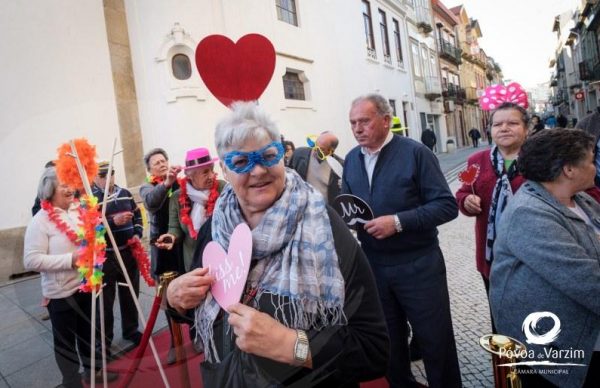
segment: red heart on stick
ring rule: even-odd
[[[459,181],[465,184],[469,185],[473,185],[477,178],[479,174],[480,170],[480,166],[477,164],[472,164],[466,169],[462,171],[458,174],[458,177]]]
[[[264,36],[257,34],[248,34],[241,38],[235,43],[225,36],[219,35],[211,35],[204,38],[197,46],[195,56],[197,68],[202,79],[209,90],[221,103],[228,107],[235,101],[253,101],[258,99],[262,94],[271,80],[275,67],[275,50],[271,42]]]

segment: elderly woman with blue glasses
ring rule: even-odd
[[[168,303],[181,313],[193,309],[198,333],[198,340],[204,344],[206,361],[202,365],[204,386],[287,386],[293,384],[301,386],[358,386],[358,382],[383,376],[387,366],[389,347],[387,332],[372,273],[362,251],[339,216],[327,207],[322,196],[283,163],[284,148],[279,141],[280,135],[273,121],[253,103],[237,103],[232,106],[232,113],[218,124],[216,131],[216,145],[226,179],[231,183],[221,193],[211,220],[205,223],[195,256],[195,269],[172,282],[167,291]],[[240,223],[247,223],[252,231],[253,248],[250,269],[243,297],[225,311],[218,306],[210,292],[210,285],[215,280],[201,264],[201,255],[204,247],[211,239],[227,249],[233,229]]]

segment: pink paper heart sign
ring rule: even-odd
[[[209,242],[203,252],[203,266],[209,269],[209,274],[213,275],[216,280],[211,287],[211,292],[216,301],[223,309],[227,309],[231,305],[240,301],[246,282],[250,265],[252,250],[252,234],[247,224],[243,223],[237,226],[233,231],[227,253],[223,249],[217,242]]]
[[[202,79],[209,91],[222,103],[228,107],[235,101],[251,101],[258,100],[271,80],[275,67],[275,50],[271,42],[264,36],[257,34],[248,34],[241,38],[235,43],[227,37],[220,35],[210,35],[204,38],[197,46],[195,55],[196,65]]]

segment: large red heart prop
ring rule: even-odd
[[[458,174],[458,177],[459,181],[465,184],[469,185],[473,185],[477,178],[479,174],[480,170],[480,166],[477,164],[472,164],[466,169],[462,171]]]
[[[252,234],[247,224],[243,223],[237,226],[233,231],[227,253],[223,249],[217,242],[212,241],[208,243],[203,252],[202,262],[204,267],[209,269],[209,274],[215,276],[215,281],[211,287],[211,292],[216,301],[223,309],[227,309],[230,305],[239,302],[245,287],[251,260],[252,250]]]
[[[225,36],[219,35],[211,35],[204,38],[197,46],[195,56],[197,68],[202,79],[209,90],[221,103],[228,107],[235,101],[253,101],[258,99],[262,94],[271,80],[275,67],[275,50],[271,42],[264,36],[257,34],[248,34],[241,38],[235,43]]]

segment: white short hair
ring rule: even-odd
[[[47,167],[44,171],[40,179],[38,186],[37,195],[40,200],[50,200],[53,196],[57,186],[58,186],[58,179],[56,173],[55,167]]]
[[[215,144],[218,155],[222,160],[225,154],[231,150],[237,148],[241,148],[248,139],[279,141],[281,140],[279,131],[274,121],[254,102],[236,102],[231,105],[231,113],[224,117],[217,125],[215,131]]]

